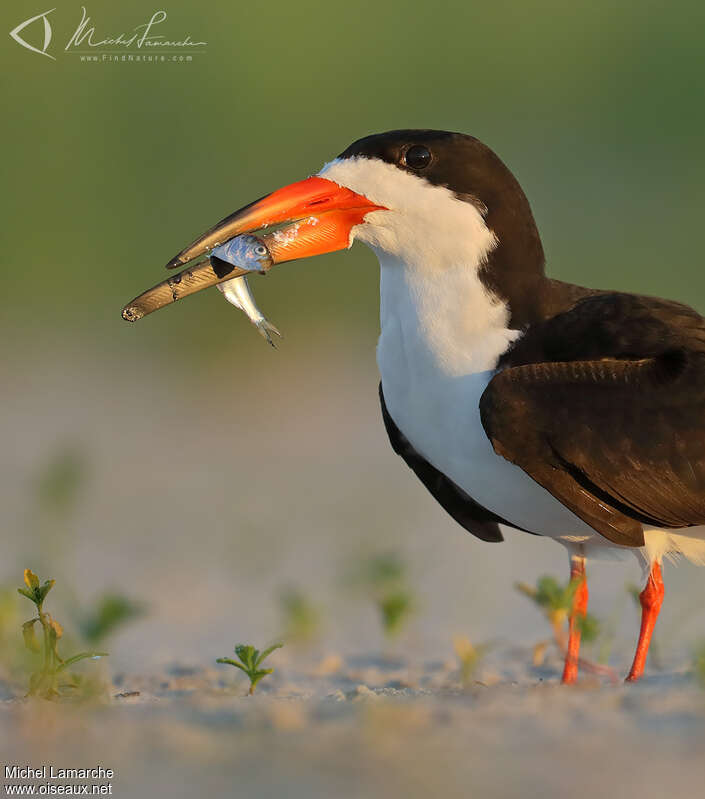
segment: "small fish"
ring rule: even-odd
[[[270,332],[282,337],[280,331],[264,317],[258,308],[251,293],[246,276],[240,276],[216,285],[218,290],[222,292],[227,301],[246,314],[248,318],[257,328],[260,333],[271,346],[277,348],[271,337]]]
[[[232,266],[252,272],[266,273],[273,264],[271,255],[267,247],[261,239],[253,235],[245,234],[233,238],[221,245],[217,245],[210,253],[211,258],[215,258]]]
[[[259,238],[249,235],[240,235],[222,245],[216,246],[211,253],[211,262],[216,272],[220,261],[250,272],[256,271],[263,275],[273,265],[269,250]],[[246,314],[248,318],[257,328],[260,333],[271,346],[277,348],[269,333],[273,333],[281,337],[279,330],[265,318],[254,301],[246,276],[242,275],[216,285],[228,302]]]
[[[206,288],[241,277],[253,272],[265,273],[274,265],[274,260],[264,239],[251,235],[240,235],[221,245],[216,246],[210,255],[175,274],[144,292],[134,299],[123,308],[122,315],[125,320],[133,322],[161,308]],[[249,299],[252,307],[259,314],[250,295]]]

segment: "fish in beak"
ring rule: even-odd
[[[315,176],[282,188],[243,208],[222,220],[169,261],[167,268],[174,269],[204,255],[208,257],[170,277],[137,297],[125,306],[121,315],[128,321],[134,321],[158,309],[205,288],[255,272],[265,273],[276,264],[348,248],[352,244],[352,230],[362,223],[368,213],[385,208],[372,202],[364,196],[324,178]]]
[[[260,334],[275,349],[276,345],[271,334],[281,337],[281,333],[276,326],[266,319],[257,306],[252,295],[247,280],[245,275],[221,282],[216,286],[228,302],[246,314],[251,323],[255,326]]]

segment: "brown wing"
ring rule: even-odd
[[[682,305],[628,295],[607,294],[585,300],[571,310],[535,327],[517,346],[503,369],[491,380],[480,401],[483,425],[496,451],[522,469],[589,525],[617,545],[643,546],[643,527],[676,528],[705,524],[705,322],[697,313]]]

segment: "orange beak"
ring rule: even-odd
[[[167,268],[172,269],[183,265],[237,236],[260,231],[257,240],[266,247],[269,268],[275,264],[335,251],[350,247],[352,229],[363,222],[366,215],[374,210],[386,210],[365,197],[324,178],[312,177],[280,189],[226,217],[169,261]],[[123,308],[122,317],[128,321],[134,321],[184,297],[227,280],[246,274],[251,270],[226,264],[226,269],[215,263],[216,259],[207,258],[177,273],[141,294]],[[278,226],[274,232],[265,231],[270,226]]]
[[[324,178],[311,177],[280,189],[228,216],[183,250],[167,264],[167,269],[178,267],[241,234],[262,231],[260,237],[269,249],[273,262],[278,263],[335,251],[349,247],[352,229],[363,222],[367,212],[385,209],[365,197]],[[270,235],[265,232],[268,226],[287,224],[287,226]]]

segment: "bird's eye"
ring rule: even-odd
[[[431,161],[431,153],[424,145],[414,145],[407,150],[404,156],[404,161],[406,165],[413,169],[418,170],[425,168]]]

